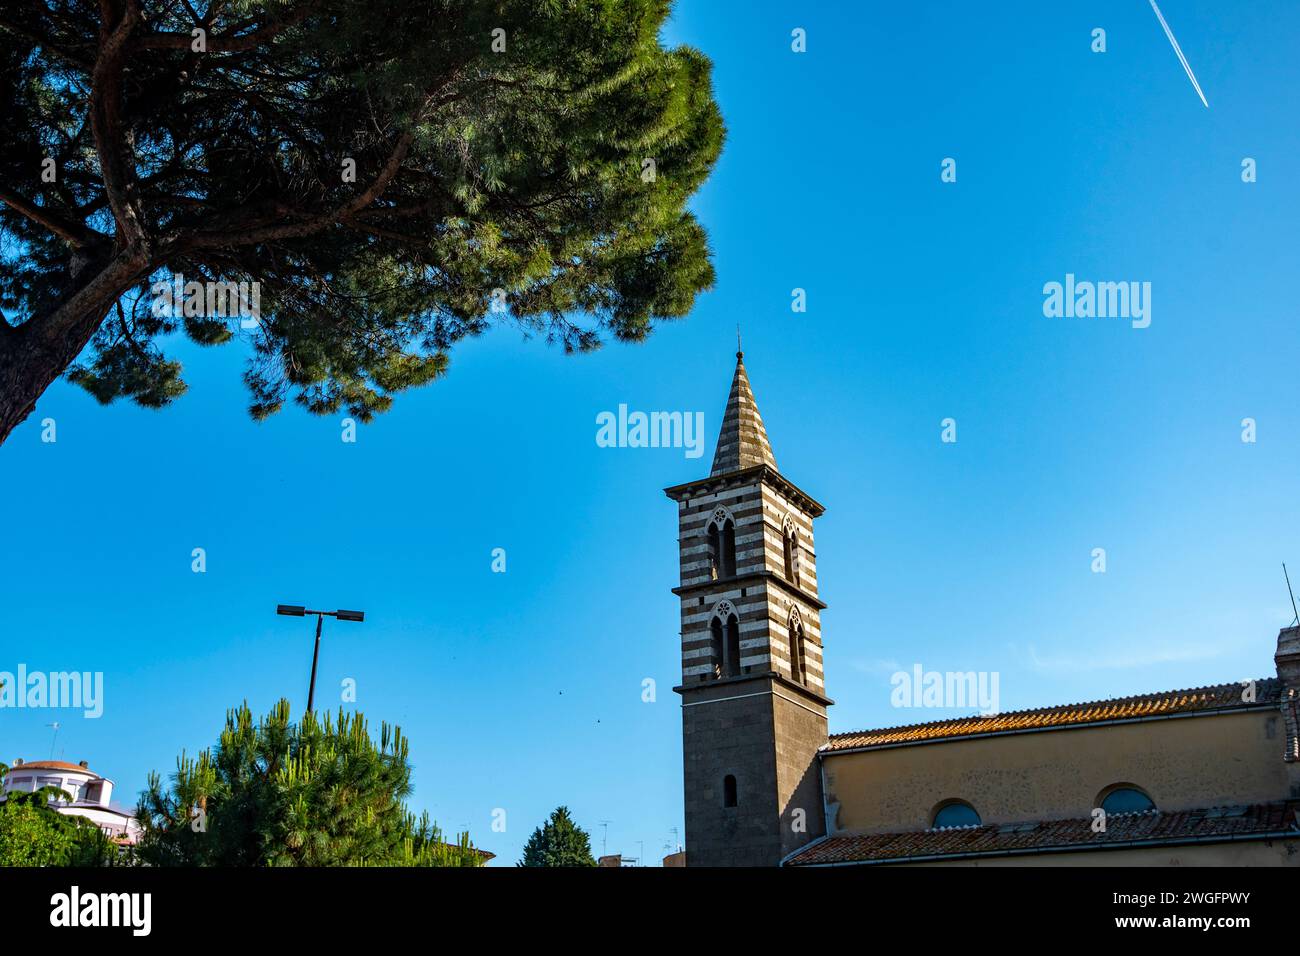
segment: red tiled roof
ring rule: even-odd
[[[1021,731],[1056,729],[1102,722],[1143,719],[1247,708],[1280,701],[1280,681],[1274,677],[1255,681],[1255,702],[1243,701],[1243,685],[1239,682],[1197,688],[1151,693],[1129,697],[1016,711],[984,717],[955,718],[925,723],[831,735],[823,752],[882,746],[921,743],[951,738]]]
[[[86,767],[64,761],[52,760],[37,760],[14,765],[10,767],[10,773],[28,770],[55,770],[72,771],[98,777],[99,775]]]
[[[468,851],[479,859],[481,865],[496,857],[494,853],[471,846]],[[444,842],[440,845],[452,851],[460,849],[459,844]]]
[[[1241,807],[1224,807],[1172,812],[1150,812],[1109,815],[1105,833],[1093,833],[1090,818],[866,835],[839,835],[811,844],[785,865],[797,866],[857,863],[913,862],[956,855],[1014,855],[1047,850],[1117,849],[1135,844],[1173,844],[1191,842],[1225,842],[1282,833],[1300,840],[1300,799]]]

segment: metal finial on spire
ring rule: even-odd
[[[738,322],[736,327],[737,335],[737,357],[743,356],[743,351],[742,347],[740,326]]]

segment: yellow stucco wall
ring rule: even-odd
[[[828,804],[838,803],[837,832],[875,833],[928,828],[935,806],[956,797],[973,805],[985,824],[1088,817],[1101,790],[1117,782],[1134,783],[1150,794],[1159,809],[1172,810],[1282,800],[1289,796],[1278,711],[1268,710],[981,738],[826,756],[823,761]]]

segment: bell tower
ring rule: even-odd
[[[680,585],[672,590],[681,600],[682,683],[674,689],[682,696],[687,866],[770,866],[823,833],[822,793],[815,752],[827,741],[827,707],[833,702],[825,697],[820,620],[813,524],[825,509],[779,473],[739,352],[710,476],[664,490],[679,507]]]

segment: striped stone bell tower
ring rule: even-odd
[[[687,865],[694,866],[770,866],[823,833],[823,810],[816,750],[827,741],[827,707],[833,702],[825,696],[820,621],[813,525],[825,509],[779,472],[743,363],[740,352],[709,477],[664,489],[679,507],[680,585],[672,590],[681,600],[682,684],[674,689],[682,696]]]

